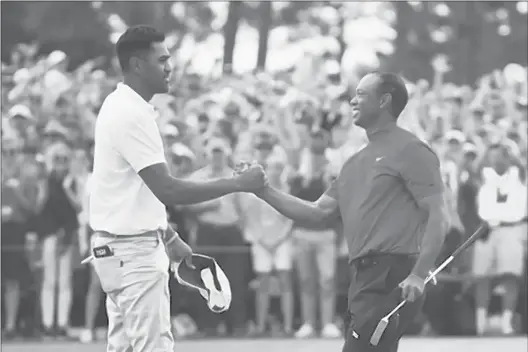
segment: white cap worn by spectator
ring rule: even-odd
[[[31,121],[35,121],[35,119],[30,109],[26,106],[21,104],[16,104],[18,105],[14,105],[9,111],[8,114],[8,118],[11,119],[16,117],[20,117],[27,120]]]
[[[465,143],[464,144],[462,150],[464,154],[471,154],[478,155],[478,149],[473,143],[467,142]]]
[[[49,54],[49,55],[47,58],[46,63],[50,66],[54,66],[59,64],[63,62],[67,57],[65,53],[59,50],[56,50]]]
[[[61,136],[66,138],[68,135],[68,131],[61,123],[56,120],[52,120],[50,121],[49,121],[45,128],[43,132],[45,136]]]
[[[486,111],[484,107],[481,103],[477,102],[472,102],[469,107],[469,111],[473,113],[485,113]]]
[[[166,137],[170,137],[175,138],[180,136],[180,132],[178,128],[172,124],[167,124],[162,127],[161,131],[160,131],[162,136]]]
[[[196,160],[196,157],[192,150],[182,143],[175,143],[171,148],[171,153],[176,156],[180,157],[184,157],[188,158],[193,161]]]
[[[466,142],[466,137],[463,132],[462,132],[458,130],[451,130],[447,132],[446,131],[445,137],[444,137],[446,141],[451,142],[457,142],[461,144]]]

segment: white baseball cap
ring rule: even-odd
[[[216,313],[221,313],[227,311],[230,306],[232,298],[231,288],[228,278],[215,260],[211,257],[199,254],[192,254],[192,263],[196,268],[192,268],[184,261],[178,263],[173,267],[175,276],[178,282],[183,285],[197,290],[206,301],[210,310]]]
[[[18,104],[16,105],[15,105],[9,110],[8,115],[9,118],[20,117],[21,117],[28,120],[34,121],[35,119],[30,109],[26,105]]]

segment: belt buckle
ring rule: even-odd
[[[371,257],[366,257],[358,259],[358,263],[357,264],[358,268],[366,268],[374,266],[378,264],[378,262],[375,258]]]

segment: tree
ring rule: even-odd
[[[100,22],[96,13],[88,2],[3,2],[1,14],[2,50],[2,60],[9,61],[9,56],[11,52],[18,43],[33,41],[39,44],[41,54],[47,54],[54,50],[61,50],[68,54],[71,67],[76,67],[88,57],[106,56],[111,54],[111,47],[107,40],[108,30],[104,23]]]
[[[223,72],[228,73],[232,72],[233,59],[233,55],[238,28],[240,17],[240,12],[242,3],[239,1],[230,1],[228,11],[227,21],[224,27],[224,44],[223,67]]]
[[[396,29],[399,35],[396,41],[396,52],[388,62],[388,69],[402,73],[412,81],[421,78],[432,79],[431,59],[438,54],[447,54],[453,69],[446,76],[446,80],[461,84],[472,84],[480,77],[498,68],[503,68],[507,63],[512,62],[526,65],[527,60],[526,45],[527,30],[526,15],[516,9],[516,2],[442,2],[438,1],[426,2],[395,2],[397,17]]]
[[[266,62],[269,34],[272,23],[272,2],[267,1],[260,2],[258,10],[260,19],[259,28],[259,42],[257,58],[257,70],[264,70],[266,66]]]

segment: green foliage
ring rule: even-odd
[[[108,40],[108,30],[98,17],[97,13],[92,8],[89,2],[2,2],[1,20],[2,44],[2,61],[9,61],[11,53],[17,44],[30,41],[39,43],[41,53],[46,54],[54,50],[63,50],[69,57],[71,66],[76,67],[88,58],[111,55],[111,46]]]
[[[411,80],[432,77],[431,60],[437,54],[447,54],[453,69],[445,79],[461,83],[473,82],[480,76],[496,68],[503,68],[508,62],[527,63],[526,40],[528,28],[525,14],[518,13],[515,2],[423,2],[418,6],[400,1],[392,3],[398,17],[394,26],[399,35],[394,44],[396,48],[394,55],[382,58],[383,68],[402,73]],[[216,30],[224,29],[211,27],[216,14],[208,2],[181,2],[182,16],[176,17],[171,11],[174,2],[144,1],[131,2],[103,1],[98,7],[89,2],[13,2],[1,2],[2,61],[9,62],[11,53],[19,43],[37,42],[43,54],[56,50],[62,50],[70,57],[70,67],[75,67],[87,59],[100,56],[111,58],[112,46],[109,40],[110,29],[106,22],[109,14],[115,13],[121,17],[127,25],[151,24],[166,32],[191,33],[196,40],[203,40]],[[315,33],[339,35],[340,31],[335,24],[325,23],[325,18],[318,15],[318,8],[330,5],[338,9],[340,18],[339,27],[344,22],[353,20],[357,14],[346,10],[347,4],[327,1],[291,1],[273,4],[272,28],[278,26],[295,26],[298,30],[291,40],[297,40]],[[239,2],[240,20],[261,29],[258,3]],[[443,42],[435,42],[431,33],[437,31],[448,33],[449,38]],[[441,16],[434,10],[438,4],[449,6],[449,15]],[[508,35],[499,35],[498,28],[511,31]]]

